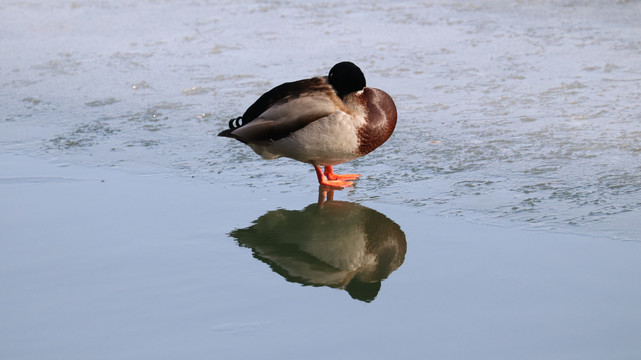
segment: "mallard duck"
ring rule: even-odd
[[[352,185],[352,181],[358,178],[360,174],[345,174],[341,175],[333,173],[333,166],[350,161],[365,155],[382,145],[391,136],[397,121],[397,111],[393,100],[388,94],[379,89],[367,87],[364,75],[360,68],[351,62],[341,62],[332,67],[327,76],[311,78],[282,84],[264,94],[248,108],[242,116],[229,121],[229,128],[219,133],[219,136],[234,138],[248,145],[264,159],[274,159],[280,157],[288,157],[314,166],[320,185],[335,188],[342,188]]]

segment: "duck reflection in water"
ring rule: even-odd
[[[297,211],[281,209],[270,211],[258,218],[250,227],[234,230],[230,234],[242,246],[252,249],[254,257],[266,263],[277,273],[284,277],[287,281],[314,286],[325,286],[346,290],[353,298],[367,302],[374,300],[381,288],[381,281],[385,279],[403,263],[406,251],[406,243],[405,234],[397,224],[379,212],[361,205],[349,202],[333,200],[333,190],[321,187],[319,191],[319,201]]]

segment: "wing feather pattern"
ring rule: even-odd
[[[340,101],[333,90],[324,77],[315,78],[282,84],[264,94],[253,104],[247,110],[243,116],[243,125],[234,129],[228,129],[220,133],[219,136],[233,137],[245,143],[259,142],[273,140],[279,140],[317,120],[340,110],[338,105]]]

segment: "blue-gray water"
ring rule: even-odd
[[[339,168],[346,172],[361,172],[365,177],[347,197],[356,201],[377,197],[392,203],[412,205],[431,214],[458,215],[477,221],[592,234],[625,239],[641,239],[641,105],[641,31],[639,2],[521,2],[497,1],[480,4],[468,2],[400,2],[377,6],[367,2],[284,4],[276,2],[104,2],[31,2],[12,2],[1,6],[1,96],[3,100],[0,142],[3,151],[54,159],[62,163],[116,167],[135,172],[182,174],[213,183],[233,183],[242,186],[273,186],[289,192],[316,185],[310,167],[287,160],[264,162],[243,145],[213,136],[226,126],[226,120],[241,114],[261,93],[282,82],[324,74],[338,60],[351,60],[363,67],[369,85],[387,90],[395,99],[399,110],[398,129],[390,141],[372,155]]]
[[[0,356],[11,358],[150,358],[242,358],[255,357],[296,358],[413,356],[442,358],[633,359],[639,354],[639,243],[641,235],[641,1],[487,1],[370,2],[190,1],[32,1],[0,3],[0,182],[2,294],[0,298]],[[322,230],[297,243],[286,236],[272,244],[254,244],[254,236],[318,219],[303,215],[315,210],[318,186],[312,167],[286,159],[263,161],[243,144],[216,136],[230,118],[240,115],[260,94],[283,82],[325,74],[334,63],[350,59],[363,69],[369,86],[383,89],[394,98],[400,115],[397,130],[387,143],[366,157],[337,167],[335,171],[363,174],[354,187],[333,194],[355,217],[341,226],[356,239],[340,258],[340,240],[319,246],[313,237],[328,237]],[[382,281],[377,293],[349,290],[348,283],[374,272]],[[393,243],[368,242],[368,218],[395,233]]]

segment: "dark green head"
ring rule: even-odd
[[[328,76],[328,81],[332,86],[340,98],[343,98],[345,95],[362,90],[366,85],[366,81],[363,73],[360,68],[351,62],[340,62],[332,67]]]

